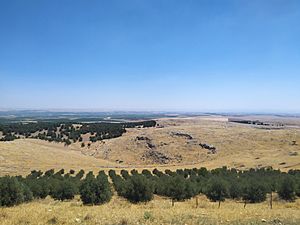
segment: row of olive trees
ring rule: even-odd
[[[47,170],[44,174],[40,171],[33,171],[28,176],[24,178],[20,176],[14,177],[6,176],[0,178],[0,206],[13,206],[24,202],[28,202],[34,199],[42,199],[50,196],[54,199],[63,201],[69,199],[73,199],[75,195],[80,194],[82,200],[84,204],[100,204],[109,201],[112,195],[111,186],[108,181],[108,176],[101,170],[96,178],[90,171],[83,180],[84,172],[82,169],[75,175],[74,169],[67,173],[62,169],[54,174],[54,170]]]
[[[300,170],[292,170],[287,173],[283,173],[278,170],[273,170],[272,168],[244,171],[240,172],[234,169],[229,170],[225,167],[209,171],[204,168],[196,169],[177,170],[175,173],[167,169],[164,173],[155,169],[151,172],[143,169],[142,174],[138,174],[136,170],[132,170],[130,175],[128,171],[122,169],[121,175],[117,175],[114,170],[108,171],[115,189],[119,195],[124,197],[133,202],[146,201],[151,201],[153,194],[171,198],[174,205],[174,201],[183,201],[204,193],[211,201],[219,202],[219,204],[227,198],[239,200],[243,200],[246,206],[247,203],[258,203],[266,200],[267,192],[271,197],[270,203],[272,208],[272,193],[277,192],[280,198],[284,200],[291,201],[300,196]]]
[[[151,201],[154,195],[164,196],[172,199],[172,205],[176,201],[183,201],[194,197],[200,194],[204,194],[212,201],[220,203],[227,198],[241,200],[246,203],[256,203],[265,201],[267,193],[269,193],[272,201],[272,192],[277,192],[280,198],[288,201],[292,201],[298,196],[300,196],[300,170],[290,170],[287,174],[271,168],[245,171],[239,171],[224,167],[209,171],[204,168],[196,169],[198,168],[173,171],[167,170],[163,172],[156,169],[152,171],[144,170],[140,173],[134,169],[130,173],[126,170],[121,170],[120,176],[113,170],[109,170],[109,175],[112,181],[112,185],[108,182],[108,176],[102,171],[96,176],[90,171],[84,178],[84,171],[80,170],[76,175],[74,169],[66,173],[63,169],[59,171],[49,170],[44,173],[40,171],[33,171],[26,177],[11,177],[7,176],[0,178],[0,206],[11,206],[30,201],[34,199],[43,198],[50,196],[56,200],[60,200],[73,199],[75,195],[80,195],[83,204],[88,204],[95,205],[109,202],[112,196],[112,186],[113,186],[118,195],[123,197],[134,203]],[[196,201],[198,205],[197,197]]]

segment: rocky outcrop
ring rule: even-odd
[[[217,152],[216,146],[215,148],[213,145],[211,145],[204,143],[200,143],[199,145],[203,148],[209,150],[209,153],[214,154]]]
[[[152,162],[153,163],[161,164],[165,164],[169,163],[172,159],[172,158],[168,156],[161,152],[155,150],[149,149],[151,150],[147,150],[142,156],[141,159],[145,161],[148,160]]]
[[[190,135],[185,133],[175,132],[171,132],[171,136],[174,136],[183,137],[189,140],[193,139],[194,138]]]
[[[152,142],[150,138],[143,136],[138,136],[134,139],[138,142],[142,142],[142,143],[144,142],[147,148],[153,149],[157,147],[152,143]]]

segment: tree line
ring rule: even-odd
[[[198,204],[197,196],[200,194],[206,195],[208,199],[214,202],[218,202],[219,207],[225,199],[239,200],[244,202],[244,208],[249,203],[257,203],[265,201],[268,193],[270,196],[270,205],[272,208],[272,194],[277,193],[280,198],[287,201],[293,201],[300,196],[300,170],[291,170],[284,172],[270,168],[252,169],[244,171],[223,167],[208,171],[206,168],[183,169],[179,169],[175,171],[167,170],[163,172],[156,169],[150,171],[145,169],[140,173],[134,169],[130,171],[125,170],[121,170],[119,175],[115,170],[110,170],[107,175],[104,171],[100,171],[96,176],[91,172],[86,173],[81,169],[77,174],[73,169],[66,173],[63,169],[56,172],[52,169],[44,172],[34,170],[27,177],[17,176],[6,176],[0,178],[0,206],[13,206],[21,203],[43,198],[50,196],[54,199],[62,201],[69,199],[73,199],[75,195],[79,195],[84,205],[94,205],[103,204],[109,202],[113,195],[114,191],[120,196],[133,203],[148,202],[152,200],[154,195],[162,196],[172,199],[172,206],[177,201],[183,201],[196,197],[196,204]],[[109,176],[112,182],[109,182]]]
[[[82,142],[82,135],[84,134],[91,133],[90,140],[92,142],[99,140],[108,139],[117,137],[122,136],[122,134],[126,132],[126,128],[143,127],[152,127],[156,126],[156,121],[152,120],[147,121],[134,122],[114,123],[105,122],[97,123],[76,123],[76,125],[70,122],[58,123],[60,122],[42,122],[18,123],[0,124],[0,131],[4,134],[0,141],[13,141],[21,136],[27,138],[35,138],[45,140],[52,142],[63,142],[67,145],[77,141]]]

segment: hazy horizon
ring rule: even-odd
[[[161,113],[170,114],[175,113],[182,114],[186,113],[195,114],[236,114],[236,115],[241,114],[256,115],[254,114],[260,115],[258,114],[265,115],[291,115],[300,116],[300,111],[249,111],[227,110],[206,110],[202,111],[196,110],[158,110],[160,109],[154,110],[146,109],[142,110],[126,109],[108,109],[86,108],[0,108],[0,112],[43,112],[66,113]]]
[[[300,18],[300,2],[295,0],[238,1],[234,0],[222,1],[198,1],[194,0],[186,1],[123,1],[118,0],[102,1],[59,1],[16,0],[16,1],[0,1],[0,109],[73,109],[80,110],[93,109],[109,111],[174,111],[197,112],[250,112],[273,113],[300,113],[300,107]]]

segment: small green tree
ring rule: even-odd
[[[112,179],[117,176],[116,175],[116,174],[115,170],[111,170],[113,169],[109,170],[109,172],[108,173],[110,178]]]
[[[266,193],[267,193],[265,185],[260,181],[251,180],[244,184],[242,198],[243,199],[245,203],[244,207],[246,207],[247,202],[253,203],[257,203],[262,202],[266,200]]]
[[[144,169],[143,168],[142,173],[145,177],[150,178],[152,177],[152,175],[150,171],[146,169]]]
[[[81,169],[75,176],[75,178],[79,180],[83,178],[84,174],[85,173],[83,169]]]
[[[291,177],[288,176],[284,178],[279,185],[278,192],[279,197],[284,200],[289,201],[294,201],[295,199],[295,184]]]
[[[136,174],[127,178],[125,182],[124,193],[124,197],[128,199],[129,201],[134,203],[143,202],[147,202],[153,199],[153,184],[144,176],[140,174]]]
[[[54,186],[51,195],[55,200],[59,200],[63,201],[67,199],[73,199],[75,194],[77,193],[76,187],[74,183],[69,180],[59,180]]]
[[[46,177],[50,177],[54,175],[54,169],[49,169],[51,170],[46,171],[44,175]]]
[[[101,173],[96,178],[93,176],[88,176],[84,179],[82,184],[80,188],[80,197],[84,204],[96,204],[94,205],[102,204],[106,202],[109,202],[112,196],[112,193],[108,178],[105,174]]]
[[[219,203],[219,208],[222,200],[223,202],[228,194],[228,186],[227,184],[222,178],[218,177],[212,177],[208,182],[206,187],[205,194],[210,200],[215,202],[218,201]]]
[[[170,197],[172,200],[172,206],[174,206],[174,202],[177,201],[183,201],[187,199],[189,199],[193,197],[197,194],[197,189],[195,184],[189,179],[185,179],[182,175],[178,175],[177,173],[173,174],[171,175],[173,176],[165,175],[161,176],[157,178],[153,177],[152,179],[155,184],[155,193],[159,195]]]
[[[39,178],[41,179],[31,180],[27,181],[27,183],[29,187],[33,194],[33,197],[36,198],[41,198],[43,199],[47,197],[49,193],[49,185],[47,184],[47,180],[43,178]]]
[[[33,197],[33,194],[29,187],[25,184],[23,183],[21,183],[23,195],[24,197],[23,201],[25,202],[29,202],[32,201]]]
[[[240,183],[236,180],[232,180],[229,185],[228,192],[230,198],[235,199],[240,199],[242,195],[242,187]]]
[[[123,170],[123,168],[120,173],[121,173],[121,175],[125,180],[130,178],[129,172],[127,170]]]
[[[20,182],[14,177],[5,176],[5,177],[0,178],[0,206],[13,206],[21,203],[24,201],[25,201],[24,191],[24,187],[22,183]]]
[[[300,197],[300,179],[299,177],[296,181],[296,187],[295,194],[298,196],[296,197]]]

